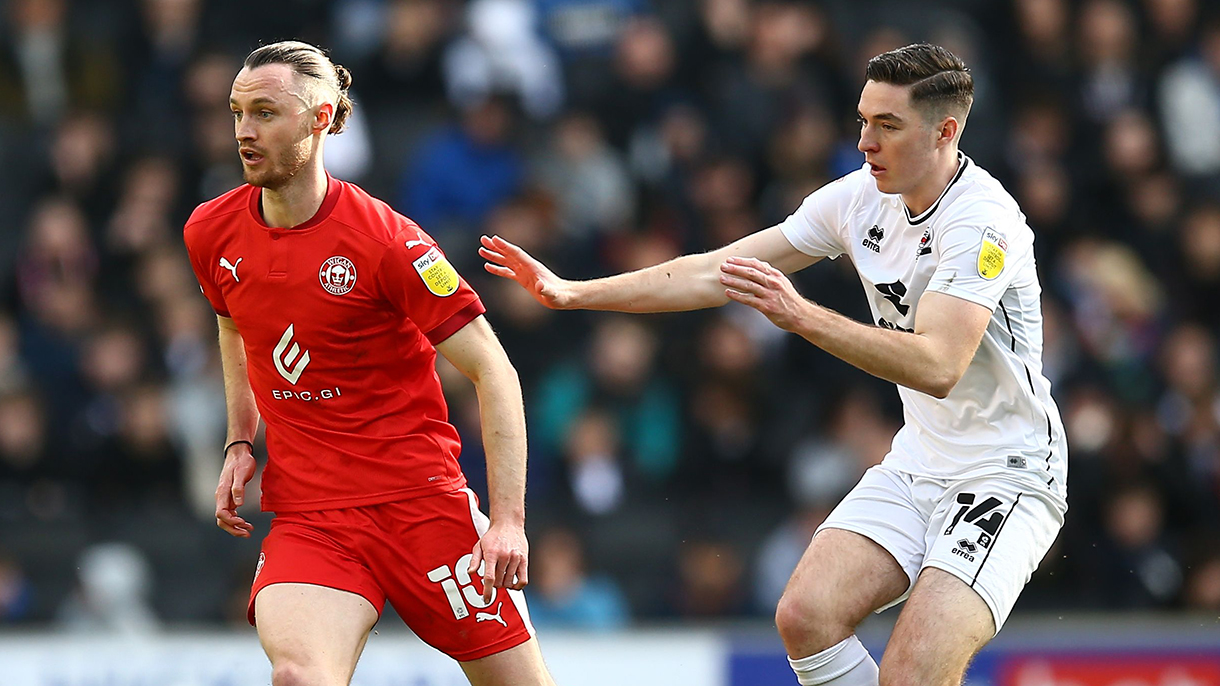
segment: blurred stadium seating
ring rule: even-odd
[[[972,64],[978,92],[962,148],[1017,196],[1035,229],[1047,318],[1045,364],[1070,435],[1070,510],[1065,530],[1021,599],[1015,614],[1152,611],[1208,619],[1198,630],[1214,637],[1220,606],[1220,380],[1216,371],[1220,275],[1220,9],[1204,0],[960,0],[862,3],[851,0],[283,0],[10,0],[0,23],[0,461],[0,628],[140,632],[159,626],[240,627],[258,542],[232,540],[212,525],[212,501],[225,417],[212,316],[189,271],[179,232],[193,206],[241,183],[226,98],[242,57],[261,42],[295,37],[325,45],[354,74],[352,129],[326,143],[328,166],[422,223],[479,291],[523,379],[531,428],[529,527],[536,544],[533,598],[556,628],[741,621],[766,627],[782,584],[819,520],[865,468],[881,459],[902,417],[895,392],[740,309],[633,318],[542,310],[518,289],[484,274],[474,248],[480,232],[496,232],[527,247],[570,277],[596,276],[714,247],[785,218],[811,190],[857,167],[855,104],[867,56],[920,39],[944,43]],[[868,313],[849,265],[823,263],[799,277],[806,296],[862,320]],[[462,463],[477,491],[486,488],[472,388],[442,368],[454,420],[466,439]],[[126,611],[99,612],[116,593]],[[260,533],[269,519],[251,512]]]

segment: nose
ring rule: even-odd
[[[858,150],[865,153],[878,151],[879,147],[875,139],[867,133],[867,128],[861,130],[860,137],[857,147]]]
[[[242,119],[235,121],[235,137],[240,142],[252,140],[255,138],[254,129],[248,118],[244,117]]]

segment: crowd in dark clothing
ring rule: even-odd
[[[79,624],[95,588],[82,559],[131,571],[129,589],[150,611],[128,622],[241,622],[258,547],[215,529],[211,510],[226,424],[214,318],[189,270],[180,230],[193,207],[242,183],[227,96],[243,57],[258,44],[292,37],[324,45],[354,76],[350,130],[326,142],[327,167],[420,222],[477,290],[523,381],[530,432],[528,529],[536,541],[531,602],[553,623],[609,627],[661,619],[767,618],[813,528],[867,467],[881,460],[903,418],[894,388],[834,359],[744,307],[639,317],[546,311],[517,286],[483,272],[477,236],[493,232],[520,244],[569,278],[596,277],[714,248],[784,219],[815,188],[859,167],[855,105],[868,57],[917,40],[944,44],[971,65],[977,96],[960,145],[1017,198],[1032,227],[1044,296],[1045,368],[1069,434],[1069,511],[1065,528],[1017,605],[1017,610],[1220,610],[1220,350],[1220,12],[1200,0],[962,0],[862,3],[846,0],[300,0],[258,4],[229,0],[12,0],[0,22],[0,266],[0,622]],[[849,263],[816,264],[795,278],[805,297],[867,322],[868,307]],[[464,436],[463,465],[476,491],[487,489],[473,387],[442,363],[452,419]],[[249,513],[264,534],[268,516]]]

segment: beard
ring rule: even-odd
[[[310,156],[308,147],[295,145],[274,158],[269,156],[265,158],[265,164],[258,169],[251,169],[243,164],[243,180],[253,186],[274,190],[280,189],[290,184],[295,177],[308,164]]]

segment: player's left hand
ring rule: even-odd
[[[726,296],[733,300],[750,306],[766,315],[777,327],[794,333],[811,303],[798,293],[786,274],[766,262],[754,258],[738,257],[729,257],[721,266],[720,282],[726,287]]]
[[[472,557],[468,570],[471,576],[475,576],[482,564],[483,598],[484,602],[489,602],[494,588],[524,589],[528,582],[528,543],[523,526],[517,525],[501,525],[493,522],[489,529],[475,545],[472,551]]]

